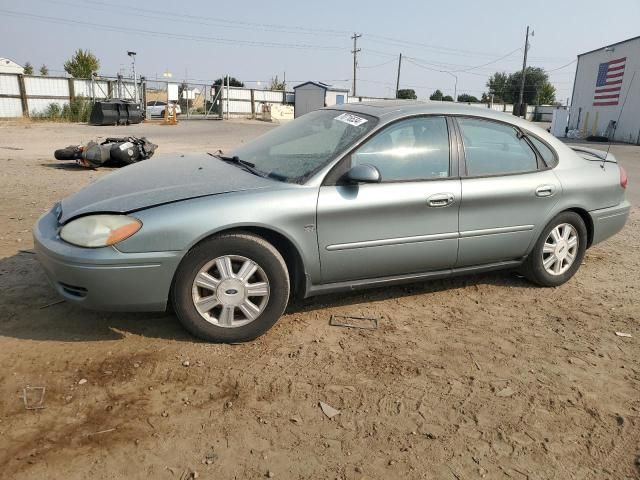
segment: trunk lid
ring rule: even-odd
[[[613,163],[617,163],[616,157],[611,153],[604,150],[595,149],[578,145],[568,145],[572,150],[582,158],[586,160],[600,162],[604,161]]]

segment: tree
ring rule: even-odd
[[[32,65],[30,62],[26,62],[24,66],[24,75],[33,75],[34,70]]]
[[[47,66],[43,64],[40,68],[40,75],[43,76],[48,76],[49,72]]]
[[[455,101],[454,100],[452,96],[448,95],[442,97],[442,101],[451,102]]]
[[[554,86],[548,82],[547,82],[541,86],[538,92],[537,104],[541,105],[547,105],[554,104],[556,100],[555,95],[556,90]]]
[[[500,103],[500,102],[511,103],[512,99],[510,92],[508,88],[509,82],[509,75],[504,72],[495,72],[489,79],[486,84],[489,90],[488,96],[494,95],[494,101]]]
[[[414,89],[399,89],[397,93],[397,98],[400,99],[410,99],[414,100],[418,98]]]
[[[537,67],[527,67],[525,74],[525,81],[523,98],[523,102],[527,104],[534,104],[541,88],[546,84],[549,83],[548,76],[544,70],[544,69]],[[519,71],[509,75],[508,87],[511,93],[512,103],[517,103],[519,100],[519,94],[521,85],[522,73],[523,72]]]
[[[462,94],[458,95],[458,102],[471,103],[478,103],[479,100],[475,96],[468,94]]]
[[[431,101],[432,100],[437,101],[442,101],[443,97],[443,93],[438,89],[429,97]]]
[[[286,83],[283,81],[279,81],[277,74],[275,77],[271,79],[269,90],[285,90],[286,88]]]
[[[550,84],[548,76],[544,69],[537,67],[527,67],[525,74],[525,82],[523,94],[523,100],[525,104],[544,103],[552,103],[555,99],[555,88]],[[522,72],[518,71],[510,74],[503,72],[495,72],[489,79],[486,84],[489,89],[489,96],[493,93],[495,102],[514,103],[519,102],[519,95],[521,86]]]
[[[64,70],[74,78],[90,78],[95,71],[96,73],[99,68],[100,63],[96,56],[88,50],[78,49],[70,59],[64,63]]]
[[[244,83],[238,80],[234,77],[229,77],[229,85],[232,87],[244,87]],[[221,86],[219,85],[226,86],[227,81],[226,77],[222,78],[220,78],[214,81],[214,85]]]

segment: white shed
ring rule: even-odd
[[[325,83],[309,81],[294,87],[295,97],[295,111],[294,115],[296,118],[309,112],[328,106],[347,103],[348,90],[334,87]]]
[[[15,62],[7,58],[0,57],[0,73],[23,74],[24,72],[24,68]]]
[[[640,36],[578,55],[569,122],[569,130],[578,129],[584,138],[591,135],[609,136],[612,130],[610,126],[612,121],[617,123],[615,130],[614,140],[623,142],[640,144],[640,71]]]

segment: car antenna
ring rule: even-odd
[[[618,125],[626,103],[632,85],[637,71],[634,71],[622,105],[617,119],[614,125],[608,144],[607,148],[606,153],[602,161],[601,168],[604,169],[606,160],[608,156],[612,143]]]

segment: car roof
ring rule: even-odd
[[[449,102],[402,100],[387,100],[379,101],[351,103],[327,107],[327,109],[342,110],[370,115],[379,118],[383,124],[408,116],[419,115],[462,115],[479,117],[501,121],[517,125],[529,130],[538,129],[532,123],[507,113],[501,112],[488,108],[486,104],[477,104],[473,106],[468,104]]]

